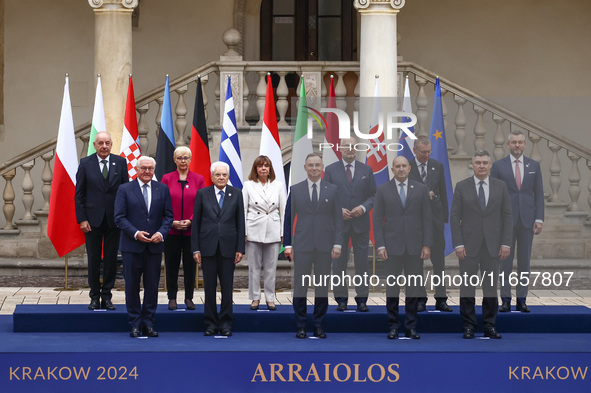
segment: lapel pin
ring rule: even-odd
[[[328,202],[328,199],[325,199],[325,202]]]
[[[414,185],[410,185],[411,190],[413,187],[414,189]]]
[[[431,170],[435,170],[434,166],[433,168],[432,166]]]
[[[229,192],[228,197],[231,197],[233,195],[230,193]]]

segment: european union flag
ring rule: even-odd
[[[453,190],[450,171],[450,167],[447,146],[442,110],[441,91],[439,78],[436,79],[435,92],[432,119],[429,135],[429,139],[431,143],[431,150],[432,148],[431,158],[436,160],[442,163],[444,170],[444,174],[446,186],[448,205],[448,213],[451,209],[451,205],[453,197]],[[452,244],[450,224],[448,215],[444,229],[445,245],[445,255],[447,256],[454,251]]]

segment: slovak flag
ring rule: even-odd
[[[387,153],[385,145],[385,137],[383,132],[377,137],[370,140],[370,149],[367,151],[366,164],[372,168],[377,186],[389,181],[387,158]],[[371,122],[370,133],[373,134],[378,132],[381,109],[381,104],[379,88],[379,80],[376,76],[375,83],[375,87],[373,108]]]
[[[387,153],[384,141],[385,139],[383,131],[378,137],[370,140],[371,148],[367,151],[366,164],[372,168],[377,186],[389,181],[388,167],[387,162]],[[376,76],[375,83],[375,87],[373,108],[371,122],[370,133],[373,134],[377,132],[379,128],[379,123],[381,112],[381,103],[378,79]],[[373,209],[370,213],[370,241],[375,245],[373,229]]]

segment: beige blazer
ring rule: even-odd
[[[243,186],[243,194],[246,224],[246,235],[248,241],[267,243],[280,242],[283,235],[283,227],[286,199],[286,193],[284,184],[279,181],[274,181],[267,184],[266,193],[261,183],[253,181],[246,181]]]

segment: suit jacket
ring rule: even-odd
[[[366,212],[359,217],[344,221],[345,231],[352,229],[357,233],[369,232],[370,228],[370,221],[369,214],[373,207],[376,189],[376,184],[372,169],[367,165],[358,161],[355,162],[355,168],[353,178],[351,183],[349,183],[343,161],[339,160],[326,168],[323,180],[336,185],[338,188],[339,197],[344,208],[351,210],[360,205],[364,206]]]
[[[241,190],[227,184],[222,208],[220,209],[216,196],[217,188],[213,185],[199,190],[195,199],[194,220],[192,224],[191,247],[193,252],[200,251],[203,257],[215,256],[219,243],[221,253],[224,258],[234,258],[237,252],[245,253],[245,225],[243,199]]]
[[[75,201],[75,206],[77,222],[88,221],[91,226],[96,227],[100,226],[105,216],[110,227],[115,227],[114,216],[114,209],[115,199],[119,186],[129,182],[126,159],[120,156],[110,154],[109,159],[109,167],[107,180],[103,177],[96,153],[81,159],[76,176]]]
[[[322,180],[319,185],[318,206],[314,209],[310,197],[307,179],[291,187],[291,201],[290,218],[298,217],[292,242],[295,251],[311,252],[315,251],[330,252],[335,244],[339,244],[343,247],[347,246],[342,244],[344,233],[342,206],[339,199],[337,186]]]
[[[540,166],[538,162],[522,155],[524,171],[523,179],[521,189],[518,189],[515,179],[510,156],[504,158],[493,163],[490,176],[504,181],[507,187],[511,201],[513,216],[513,226],[520,220],[525,228],[532,228],[535,220],[544,220],[544,210],[545,206],[544,202],[543,185]]]
[[[449,207],[443,164],[436,160],[429,158],[426,164],[427,176],[425,185],[427,186],[428,191],[432,191],[435,195],[430,201],[431,211],[433,224],[438,231],[443,231],[445,223],[447,223],[449,218]],[[410,161],[411,171],[409,175],[409,179],[422,183],[420,172],[415,160],[414,159]]]
[[[399,256],[404,254],[405,250],[411,255],[420,257],[423,246],[431,246],[433,241],[433,230],[430,203],[426,186],[419,182],[408,180],[405,206],[403,206],[396,184],[395,178],[381,185],[377,189],[373,214],[373,226],[376,250],[384,246],[388,254]]]
[[[188,219],[193,221],[193,211],[195,198],[198,190],[205,187],[204,177],[199,174],[189,171],[186,179],[188,182],[183,189],[182,185],[179,182],[179,173],[175,169],[175,171],[165,174],[162,179],[162,183],[168,186],[171,196],[174,218],[177,221]],[[173,235],[190,235],[190,231],[180,231],[172,227],[169,233]]]
[[[147,246],[152,253],[160,253],[164,251],[164,242],[156,243],[144,243],[135,239],[134,236],[137,231],[146,231],[151,235],[159,231],[165,239],[172,225],[173,215],[171,199],[169,190],[167,186],[154,180],[151,181],[151,189],[152,197],[149,213],[148,211],[143,196],[139,180],[135,180],[120,187],[115,200],[115,222],[121,230],[120,251],[127,252],[139,253],[144,251]]]
[[[285,186],[281,181],[274,181],[268,184],[267,194],[263,191],[263,187],[260,182],[250,181],[245,181],[242,191],[246,224],[246,234],[248,241],[267,243],[280,242],[283,235],[283,226],[285,214],[286,196]]]
[[[502,245],[511,246],[513,231],[511,205],[507,188],[504,182],[495,178],[489,177],[489,197],[485,212],[482,211],[476,190],[474,177],[470,177],[457,183],[454,193],[450,217],[450,223],[453,247],[464,245],[467,257],[475,257],[478,253],[484,241],[491,257],[497,256]]]

